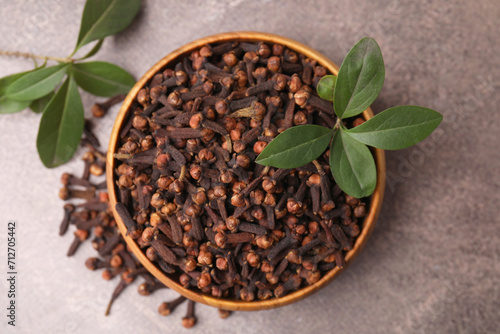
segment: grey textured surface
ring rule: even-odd
[[[498,36],[500,5],[498,1],[413,1],[391,0],[359,1],[161,1],[145,0],[140,15],[128,30],[106,41],[96,59],[117,63],[138,77],[164,55],[191,40],[218,32],[237,30],[267,31],[295,39],[317,49],[339,64],[354,42],[366,35],[376,38],[383,52],[386,65],[386,83],[373,109],[377,112],[389,106],[411,104],[427,106],[443,113],[445,118],[438,131],[415,148],[387,153],[388,183],[382,213],[369,243],[351,267],[327,288],[300,303],[271,311],[233,314],[228,320],[219,320],[215,309],[198,305],[199,324],[191,333],[327,333],[492,333],[498,331],[500,302],[500,179],[499,120],[500,40]],[[14,115],[0,116],[1,156],[0,243],[0,287],[1,331],[24,333],[172,333],[187,332],[180,325],[182,310],[165,319],[156,314],[157,305],[175,294],[161,291],[148,298],[138,296],[135,288],[127,290],[114,307],[110,317],[103,317],[105,305],[115,284],[100,280],[100,274],[86,270],[82,261],[92,253],[89,245],[70,260],[64,255],[73,236],[57,237],[62,204],[56,195],[62,171],[80,171],[81,163],[75,159],[65,166],[52,170],[44,169],[38,158],[35,145],[39,116],[25,111]],[[0,0],[0,49],[59,56],[69,54],[75,42],[84,1],[41,0],[23,1]],[[18,319],[16,329],[6,327],[6,285],[5,274],[6,224],[8,218],[18,220]],[[30,60],[1,57],[0,76],[31,68]],[[98,127],[100,137],[106,144],[117,108]],[[83,93],[83,101],[87,111],[95,99]]]

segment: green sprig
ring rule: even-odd
[[[49,168],[56,167],[69,161],[78,147],[84,127],[84,114],[78,87],[94,95],[107,97],[128,92],[136,82],[128,72],[116,65],[105,62],[83,62],[93,56],[100,50],[105,37],[113,35],[125,29],[133,20],[140,8],[141,0],[87,0],[83,13],[79,34],[74,51],[66,58],[42,56],[23,53],[1,51],[0,55],[10,55],[31,58],[38,58],[57,62],[57,65],[46,67],[46,63],[30,71],[10,75],[0,79],[0,114],[7,114],[21,111],[29,107],[33,112],[42,114],[37,140],[37,148],[42,163]],[[82,57],[76,59],[72,56],[82,47],[96,40],[98,41],[90,51]]]
[[[423,140],[435,130],[443,119],[442,115],[434,110],[417,106],[400,106],[387,109],[355,128],[347,129],[341,120],[359,115],[372,104],[381,91],[386,76],[382,54],[376,41],[371,38],[363,38],[349,52],[342,63],[337,76],[326,75],[318,83],[317,92],[320,97],[333,103],[335,113],[338,118],[334,129],[313,125],[295,126],[278,135],[261,153],[256,160],[259,164],[281,168],[296,168],[315,160],[330,146],[330,168],[335,181],[342,190],[353,197],[361,198],[371,195],[376,188],[377,176],[375,161],[367,145],[382,149],[391,150],[407,148]]]

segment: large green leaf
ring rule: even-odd
[[[303,125],[293,127],[283,132],[270,142],[257,158],[256,162],[262,165],[266,165],[281,168],[294,168],[302,166],[312,161],[322,154],[326,149],[335,130],[316,125]]]
[[[19,112],[25,109],[29,106],[31,102],[29,101],[18,101],[9,99],[5,96],[1,96],[0,99],[0,114],[7,114]]]
[[[15,113],[21,111],[25,109],[29,106],[30,102],[28,101],[17,101],[9,99],[4,96],[6,92],[8,87],[14,82],[26,74],[33,71],[27,71],[25,72],[17,73],[1,78],[0,79],[0,114],[6,114]]]
[[[52,92],[47,95],[43,97],[31,102],[29,106],[29,107],[33,112],[38,113],[42,113],[46,106],[48,104],[55,94],[56,93]]]
[[[84,113],[82,104],[77,85],[71,76],[69,76],[48,104],[43,112],[37,138],[37,147],[39,155],[44,165],[50,168],[58,166],[68,161],[74,154],[80,142],[84,125]]]
[[[337,115],[341,118],[348,118],[359,114],[369,107],[379,94],[384,82],[385,72],[383,58],[379,47],[375,40],[371,38],[362,38],[349,52],[342,63],[337,78],[334,91],[334,108]]]
[[[40,68],[24,75],[13,82],[7,89],[5,96],[10,99],[21,101],[32,101],[42,97],[48,94],[55,89],[55,88],[60,82],[64,76],[68,67],[68,64],[62,64],[45,68]]]
[[[135,83],[134,78],[126,71],[120,67],[106,62],[86,62],[72,65],[71,70],[75,80],[80,87],[93,94],[99,96],[113,96],[118,94],[127,93]]]
[[[79,35],[74,53],[84,45],[92,41],[105,38],[105,37],[116,34],[126,28],[132,21],[140,9],[141,0],[87,0],[82,17]]]
[[[444,117],[439,113],[431,109],[417,106],[397,106],[383,111],[364,123],[345,132],[350,136],[358,141],[368,145],[387,150],[393,150],[407,148],[423,140],[435,130]]]
[[[5,77],[0,78],[0,97],[4,95],[5,95],[6,92],[8,87],[14,82],[26,74],[35,71],[33,70],[30,71],[22,72],[13,74]]]
[[[335,134],[330,151],[330,167],[334,178],[336,182],[342,190],[353,197],[360,198],[368,196],[372,194],[375,188],[377,179],[375,162],[370,150],[363,144],[346,135],[342,129]]]

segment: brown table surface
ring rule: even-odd
[[[307,44],[340,63],[349,48],[364,35],[373,36],[381,46],[386,66],[385,85],[373,108],[376,113],[390,106],[409,104],[426,106],[442,112],[445,118],[438,131],[422,143],[410,149],[387,153],[388,181],[382,213],[372,236],[363,252],[344,274],[322,291],[299,303],[271,311],[233,314],[228,320],[219,320],[216,310],[198,304],[198,324],[191,333],[490,333],[498,331],[500,302],[500,216],[499,212],[500,188],[500,117],[498,112],[500,69],[500,40],[498,36],[500,5],[499,1],[413,1],[391,0],[352,1],[161,1],[145,0],[140,15],[128,30],[107,40],[96,59],[109,61],[122,66],[138,77],[164,55],[191,40],[214,33],[238,30],[255,30],[280,34]],[[73,236],[58,237],[57,232],[62,213],[62,202],[58,199],[59,177],[63,171],[80,173],[82,163],[77,159],[62,167],[47,171],[40,163],[35,144],[40,116],[24,111],[15,115],[0,116],[0,182],[1,186],[0,215],[1,285],[0,304],[2,310],[1,327],[20,333],[184,333],[180,320],[184,309],[165,319],[157,314],[157,305],[175,296],[173,292],[163,290],[148,298],[138,296],[135,287],[126,291],[115,304],[109,317],[103,315],[106,303],[116,283],[104,282],[98,273],[88,271],[82,264],[93,253],[88,245],[72,258],[66,258],[65,253]],[[63,57],[70,53],[76,40],[84,1],[41,0],[17,1],[0,0],[0,50],[16,50]],[[11,218],[18,221],[18,316],[15,330],[6,326],[6,224]],[[32,68],[31,60],[0,57],[0,76]],[[97,126],[100,139],[106,144],[117,108]],[[82,96],[87,113],[95,99],[84,92]]]

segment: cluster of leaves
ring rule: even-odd
[[[140,9],[141,0],[87,0],[82,17],[79,35],[75,48],[71,55],[66,58],[55,58],[57,65],[47,66],[47,59],[55,59],[47,56],[44,64],[30,71],[14,74],[0,79],[0,114],[7,114],[21,111],[29,107],[36,113],[42,113],[37,139],[37,148],[41,160],[46,167],[55,167],[65,163],[72,157],[77,148],[81,138],[84,126],[84,113],[78,87],[94,95],[107,97],[128,92],[136,81],[127,71],[111,63],[99,61],[83,62],[98,52],[102,45],[105,37],[116,34],[126,28],[132,21]],[[77,59],[71,58],[82,47],[93,41],[97,41],[94,47],[83,57]]]
[[[279,168],[298,168],[316,159],[330,146],[329,164],[332,174],[336,182],[343,191],[352,196],[359,198],[371,195],[376,188],[377,176],[374,159],[367,145],[386,150],[393,150],[407,148],[423,140],[435,130],[444,117],[434,110],[417,106],[401,106],[389,108],[360,125],[350,129],[346,128],[342,120],[359,115],[375,100],[382,88],[385,76],[385,69],[381,51],[375,40],[371,38],[363,38],[349,52],[342,63],[337,76],[328,75],[322,78],[317,87],[318,96],[332,102],[338,120],[333,129],[316,125],[295,126],[278,135],[263,151],[256,159],[258,163]]]

